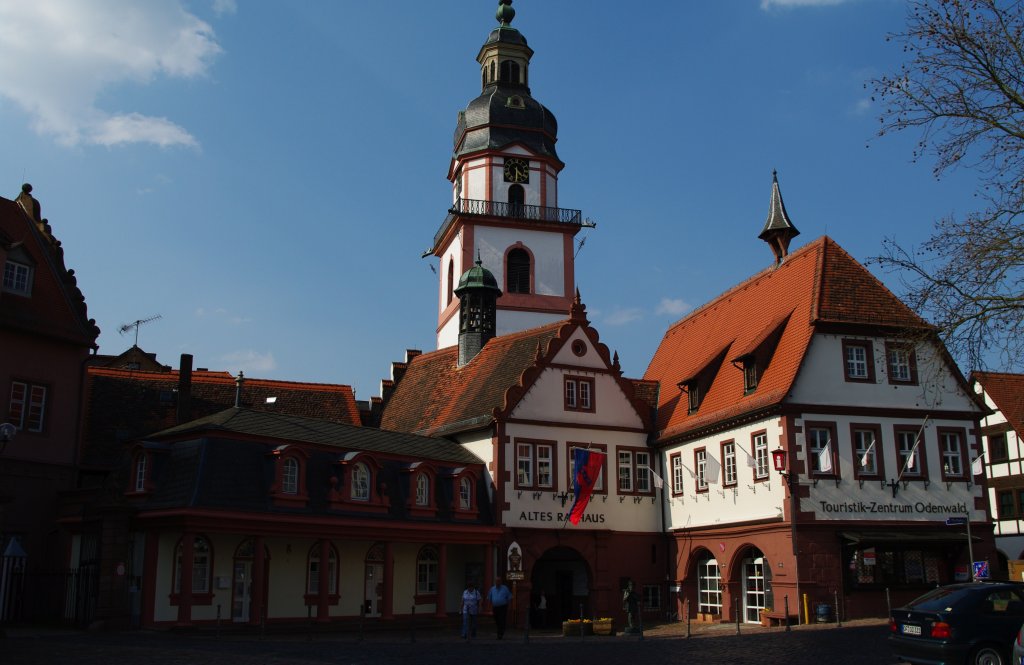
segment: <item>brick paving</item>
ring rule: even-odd
[[[411,633],[403,631],[375,632],[360,639],[356,633],[308,633],[302,628],[265,636],[207,632],[187,633],[137,631],[119,632],[82,632],[8,628],[6,638],[0,638],[0,662],[4,665],[70,664],[81,665],[341,665],[389,665],[394,663],[520,665],[619,663],[641,665],[692,663],[722,665],[743,662],[786,665],[845,665],[894,662],[886,643],[889,628],[882,619],[849,622],[840,627],[831,624],[799,626],[790,630],[743,625],[738,636],[734,624],[691,625],[691,638],[686,637],[684,624],[661,625],[646,631],[643,640],[631,635],[568,637],[548,632],[530,634],[527,642],[520,631],[510,630],[502,641],[495,640],[492,626],[483,621],[478,639],[466,642],[450,631],[417,631],[413,642]]]

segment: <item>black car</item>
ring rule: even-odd
[[[1008,665],[1011,645],[1024,621],[1024,585],[1010,582],[976,582],[949,585],[934,589],[903,607],[892,610],[889,642],[896,659],[923,665]]]

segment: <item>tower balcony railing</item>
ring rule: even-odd
[[[485,216],[519,220],[590,227],[597,226],[594,222],[582,218],[581,210],[503,202],[459,198],[449,210],[447,217],[434,238],[434,248],[436,248],[453,221],[456,215],[469,216]],[[429,254],[432,250],[423,254]]]
[[[495,201],[467,199],[458,199],[451,209],[453,213],[468,215],[481,215],[578,225],[582,223],[580,210],[568,209]]]

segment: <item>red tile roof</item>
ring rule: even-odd
[[[792,387],[813,334],[817,325],[857,325],[900,329],[931,329],[928,325],[828,236],[815,240],[787,257],[783,263],[763,271],[693,312],[668,329],[643,378],[661,382],[657,428],[661,439],[698,430],[732,418],[782,404]],[[695,414],[688,414],[688,402],[676,384],[695,376],[728,345],[727,359],[753,352],[781,324],[785,323],[770,361],[762,371],[756,390],[744,396],[743,371],[724,361]]]
[[[977,381],[982,387],[1012,427],[1019,435],[1024,436],[1024,374],[1019,374],[975,371],[971,376],[971,382]]]
[[[590,327],[583,314],[585,308],[577,302],[572,318],[539,327],[494,338],[487,343],[477,356],[461,368],[457,366],[458,347],[450,347],[413,357],[385,407],[381,423],[383,429],[430,435],[442,435],[489,426],[494,420],[513,408],[525,390],[539,374],[547,359],[553,357],[580,324],[609,368],[617,369],[604,344],[600,343],[597,331]],[[650,407],[657,392],[657,384],[620,377],[619,382],[645,424],[650,422]]]

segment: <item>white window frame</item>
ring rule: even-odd
[[[140,452],[136,460],[135,471],[135,492],[144,492],[146,488],[145,483],[146,477],[147,455],[145,452]]]
[[[299,461],[292,457],[288,457],[283,460],[281,492],[285,494],[298,494],[299,480]]]
[[[16,294],[27,296],[31,295],[33,280],[33,266],[10,259],[6,260],[4,267],[2,286],[3,291]]]
[[[472,507],[472,481],[468,478],[460,478],[459,486],[460,488],[460,508],[464,510],[470,510]]]
[[[860,475],[873,476],[879,476],[878,460],[877,456],[879,447],[881,444],[876,438],[876,432],[874,429],[862,428],[855,428],[853,431],[853,442],[855,457],[854,461]],[[870,461],[869,465],[862,465],[861,460],[865,458],[865,453]]]
[[[320,558],[320,542],[314,544],[309,553],[307,561],[307,594],[314,595],[319,594],[319,578],[322,568]],[[337,594],[337,555],[333,546],[328,548],[328,594]]]
[[[704,491],[709,488],[706,469],[707,465],[707,449],[695,451],[696,481],[697,490]]]
[[[416,478],[416,496],[415,500],[417,506],[430,506],[430,482],[427,474],[420,472]]]
[[[769,466],[768,437],[766,431],[752,436],[752,442],[755,464],[755,479],[767,479],[769,476]]]
[[[845,358],[846,376],[851,379],[862,380],[866,380],[870,377],[868,366],[868,348],[866,344],[855,343],[851,342],[846,345],[845,350]]]
[[[964,476],[962,449],[963,444],[959,432],[942,431],[939,435],[943,459],[943,464],[944,474],[946,477],[959,478]],[[951,466],[955,464],[956,470]],[[951,443],[956,444],[951,447]]]
[[[672,474],[672,490],[673,494],[681,494],[684,490],[684,481],[682,457],[681,453],[671,456]]]
[[[891,380],[907,383],[912,381],[913,377],[911,361],[912,350],[899,346],[895,346],[888,349],[888,368]]]
[[[809,426],[807,436],[809,463],[811,474],[832,475],[836,475],[836,451],[832,437],[832,433],[830,428],[821,426]],[[833,467],[831,471],[823,472],[820,468],[820,459],[821,451],[829,446]],[[825,441],[821,441],[818,435],[823,433]]]
[[[637,450],[634,454],[635,464],[634,468],[635,478],[635,492],[647,494],[652,492],[651,461],[650,453]]]
[[[370,495],[369,491],[371,474],[369,469],[365,463],[359,462],[353,466],[351,477],[351,499],[358,501],[369,501]]]
[[[922,445],[917,445],[915,464],[913,468],[909,468],[907,464],[909,457],[914,450],[917,439],[917,432],[909,429],[898,430],[895,435],[896,440],[897,458],[899,469],[903,477],[911,476],[915,478],[923,476],[923,458],[921,452]]]
[[[618,482],[617,486],[620,493],[633,493],[633,457],[631,451],[618,451],[617,456]]]
[[[431,546],[424,546],[418,553],[416,562],[417,578],[417,594],[424,595],[437,593],[438,560],[438,555],[436,549]]]
[[[723,469],[723,475],[724,485],[729,486],[737,484],[736,446],[733,441],[722,443]]]
[[[534,449],[533,445],[529,443],[517,442],[516,446],[517,454],[517,485],[520,487],[533,487],[533,473],[534,469],[533,460]]]

